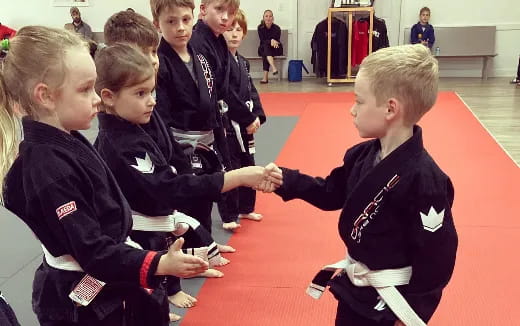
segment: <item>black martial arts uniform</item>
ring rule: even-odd
[[[221,106],[224,105],[225,109],[221,111],[223,115],[223,129],[215,131],[215,136],[217,151],[220,151],[226,169],[230,169],[231,165],[231,161],[228,144],[225,136],[224,130],[229,124],[229,119],[239,122],[244,125],[250,125],[257,118],[249,110],[245,102],[241,101],[238,95],[230,86],[232,76],[230,73],[231,60],[234,60],[227,47],[227,43],[222,35],[216,36],[208,25],[201,20],[195,25],[190,43],[196,51],[208,59],[211,68],[215,75],[215,82],[217,97]],[[237,207],[238,188],[225,193],[222,200],[218,204],[219,212],[222,218],[226,220],[236,220],[238,217],[238,205]]]
[[[260,99],[259,95],[249,74],[250,68],[250,64],[246,58],[237,53],[233,58],[230,71],[232,84],[230,86],[238,95],[242,102],[248,103],[249,112],[258,117],[261,124],[265,123],[266,117]],[[247,126],[231,119],[230,123],[227,129],[227,135],[231,159],[231,165],[232,169],[255,165],[254,155],[255,153],[255,143],[253,134],[247,134]],[[256,198],[256,191],[248,187],[239,187],[238,205],[239,214],[247,214],[254,211]],[[227,223],[237,221],[228,217],[223,217],[223,222]]]
[[[5,326],[20,326],[20,325],[13,310],[2,295],[1,291],[0,290],[0,325]]]
[[[157,96],[156,108],[167,127],[188,131],[211,131],[219,126],[220,115],[218,111],[215,78],[206,57],[193,51],[192,45],[188,45],[188,50],[192,59],[192,65],[195,77],[194,79],[186,65],[179,56],[165,40],[161,39],[158,52],[160,62],[156,92]]]
[[[217,103],[217,96],[216,79],[209,60],[206,56],[198,52],[189,44],[188,48],[192,63],[188,63],[193,71],[193,75],[179,56],[165,40],[161,39],[158,52],[160,62],[157,85],[157,101],[156,108],[164,122],[174,136],[176,140],[182,144],[197,174],[206,173],[212,173],[218,170],[222,170],[222,167],[210,166],[210,164],[204,164],[205,169],[200,168],[200,157],[193,152],[198,142],[184,142],[183,137],[191,132],[203,132],[209,135],[209,140],[206,139],[204,145],[215,147],[223,164],[229,156],[222,119]],[[213,203],[209,201],[190,201],[184,203],[183,212],[198,219],[211,234],[211,214]]]
[[[133,210],[150,218],[171,215],[176,208],[180,210],[198,205],[209,205],[220,198],[220,192],[223,182],[222,173],[200,176],[195,176],[188,158],[179,144],[175,141],[157,113],[153,112],[149,123],[141,125],[134,124],[113,115],[102,113],[98,114],[99,122],[99,133],[95,143],[96,148],[113,173],[130,205]],[[208,258],[220,257],[218,249],[206,228],[211,227],[211,220],[207,220],[208,216],[203,216],[200,220],[202,224],[184,234],[186,247],[209,246]],[[174,241],[172,233],[145,231],[132,231],[132,238],[146,249],[165,250]],[[167,294],[171,296],[181,291],[180,280],[175,277],[168,277],[167,286]]]
[[[270,71],[270,65],[267,59],[267,56],[273,56],[271,57],[279,56],[283,55],[283,45],[281,42],[281,30],[279,26],[273,23],[269,29],[264,23],[258,25],[257,30],[260,42],[258,49],[258,54],[263,60],[263,71]],[[275,39],[279,43],[279,47],[275,48],[271,46],[271,40]]]
[[[333,16],[331,23],[331,31],[331,76],[334,78],[345,78],[347,73],[347,62],[349,54],[347,46],[348,42],[348,27],[345,22]],[[317,77],[322,77],[327,75],[328,38],[327,40],[328,30],[328,21],[326,18],[316,25],[311,41],[311,47],[312,51],[311,62],[313,65],[313,71],[316,73]]]
[[[154,275],[163,252],[147,251],[129,246],[125,242],[131,230],[132,222],[130,208],[111,172],[89,142],[78,132],[67,133],[49,125],[23,118],[24,139],[20,145],[19,155],[6,177],[4,191],[5,207],[21,218],[37,236],[48,253],[36,271],[33,286],[33,308],[41,325],[168,325],[168,320],[159,317],[164,308],[164,301],[152,302],[155,297],[142,288],[159,288],[162,278]],[[90,276],[107,283],[89,305],[81,306],[70,300],[69,295],[74,288],[76,294],[89,287],[90,283],[81,282],[87,272]],[[54,268],[56,262],[50,257],[68,257],[74,260],[82,272]],[[84,287],[77,288],[78,283]]]
[[[379,162],[380,143],[377,139],[361,143],[346,152],[343,165],[334,169],[325,179],[311,177],[300,173],[296,170],[283,169],[283,186],[276,192],[285,200],[300,198],[323,210],[335,210],[342,209],[338,225],[340,236],[348,249],[348,256],[364,264],[371,270],[394,269],[411,266],[411,277],[407,285],[396,286],[398,290],[418,316],[426,323],[432,316],[440,300],[443,289],[451,278],[456,256],[457,236],[451,212],[454,192],[450,179],[436,164],[423,147],[421,128],[416,126],[412,137]],[[347,307],[356,313],[356,317],[385,325],[397,317],[379,297],[374,287],[355,287],[346,274],[342,273],[330,281],[331,290],[339,301],[337,325],[352,325],[342,312],[342,307]]]
[[[133,210],[147,216],[166,216],[177,210],[184,212],[187,208],[220,200],[224,180],[223,173],[219,172],[211,174],[195,175],[182,149],[169,132],[157,113],[153,112],[149,123],[141,125],[134,124],[113,115],[99,113],[100,130],[95,146],[114,174]],[[207,246],[213,243],[213,249],[217,255],[218,250],[211,237],[207,228],[211,227],[211,221],[200,220],[202,226],[207,232],[201,235],[203,243],[196,244]]]
[[[387,29],[385,20],[381,18],[375,17],[374,16],[373,27],[373,33],[372,48],[373,52],[374,52],[380,49],[385,48],[390,46],[389,42]]]

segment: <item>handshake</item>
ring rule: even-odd
[[[274,163],[270,163],[262,169],[264,169],[263,176],[265,177],[255,186],[253,186],[253,189],[264,192],[265,193],[269,193],[273,192],[280,187],[283,183],[283,179],[282,170]]]
[[[224,176],[224,185],[222,193],[241,186],[253,188],[253,189],[267,193],[273,192],[281,186],[283,182],[282,170],[274,163],[269,163],[266,167],[256,166],[248,166],[226,172]]]

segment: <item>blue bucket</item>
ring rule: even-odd
[[[303,62],[303,60],[291,60],[289,61],[288,72],[288,80],[291,82],[297,82],[302,81],[302,69],[304,69],[309,75],[309,72],[305,66]]]

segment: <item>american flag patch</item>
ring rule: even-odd
[[[64,217],[76,211],[77,210],[75,201],[71,201],[57,208],[56,211],[57,215],[60,221],[63,217]]]

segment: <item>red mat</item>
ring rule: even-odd
[[[520,185],[520,171],[454,93],[441,93],[436,106],[422,121],[426,147],[439,164],[452,178],[455,188],[454,216],[458,230],[460,243],[456,269],[452,281],[444,293],[443,301],[429,325],[516,325],[520,315],[514,304],[520,285],[507,281],[520,274],[520,267],[515,250],[520,234],[518,218],[518,191],[513,190],[513,184]],[[337,212],[322,212],[300,201],[283,203],[276,195],[258,194],[257,210],[265,215],[265,219],[259,223],[244,220],[243,227],[231,239],[230,244],[238,249],[237,253],[226,256],[233,262],[221,270],[227,275],[222,279],[206,281],[198,297],[199,305],[190,309],[181,325],[333,325],[336,303],[329,292],[317,301],[312,299],[303,292],[316,272],[322,265],[335,261],[344,255],[344,249],[337,233]],[[324,176],[334,167],[340,164],[346,148],[360,141],[353,126],[349,111],[353,101],[352,93],[306,93],[302,94],[263,94],[262,99],[269,115],[301,115],[299,120],[277,161],[279,165],[298,168],[307,173]]]

